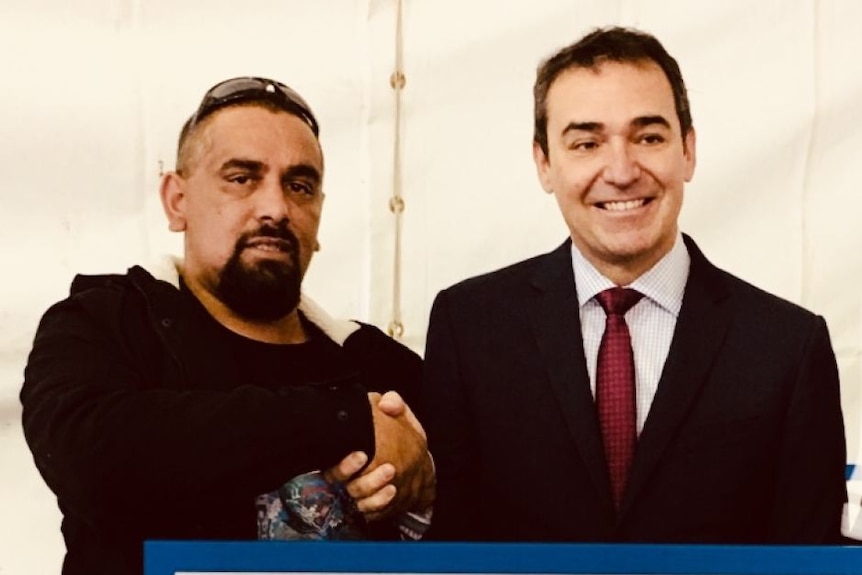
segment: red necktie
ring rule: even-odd
[[[595,297],[606,313],[606,327],[599,347],[596,375],[596,402],[615,506],[618,510],[629,473],[636,443],[636,413],[634,361],[629,330],[623,315],[642,298],[643,294],[634,290],[616,287],[603,291]]]

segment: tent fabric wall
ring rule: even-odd
[[[753,283],[826,316],[840,366],[850,462],[859,461],[862,406],[862,228],[856,223],[862,204],[857,188],[862,168],[862,40],[855,31],[862,18],[862,4],[849,0],[687,2],[683,0],[548,0],[502,3],[492,0],[401,0],[401,58],[406,81],[398,120],[390,77],[396,66],[398,0],[184,0],[5,0],[0,8],[0,64],[5,78],[0,96],[0,167],[4,176],[0,200],[0,242],[5,281],[0,282],[0,509],[0,573],[58,573],[63,550],[56,504],[36,472],[21,435],[18,394],[27,352],[42,311],[65,294],[74,273],[113,272],[181,250],[181,238],[167,232],[157,195],[160,169],[172,168],[178,129],[209,85],[236,74],[278,77],[303,93],[320,118],[326,162],[326,195],[320,243],[305,289],[333,313],[387,327],[393,312],[395,220],[387,205],[393,193],[395,122],[399,121],[400,191],[405,201],[400,246],[401,311],[405,343],[422,352],[429,308],[438,290],[465,278],[556,247],[567,233],[554,201],[537,184],[531,158],[531,88],[538,61],[597,25],[633,25],[655,33],[679,61],[688,85],[698,137],[698,169],[687,192],[681,227],[696,238],[711,260]],[[862,487],[850,481],[851,502],[858,504]],[[851,524],[859,510],[851,505]]]

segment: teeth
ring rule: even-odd
[[[611,211],[622,211],[635,209],[644,205],[646,199],[639,199],[637,200],[611,202],[604,202],[603,205],[604,209]]]
[[[287,251],[282,245],[278,243],[264,242],[255,242],[250,245],[250,247],[266,251]]]

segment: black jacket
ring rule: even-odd
[[[125,275],[75,277],[69,298],[52,306],[41,320],[29,358],[21,395],[24,431],[39,471],[58,497],[67,549],[64,574],[140,573],[143,539],[247,539],[255,537],[254,498],[300,473],[329,467],[355,449],[374,455],[374,436],[367,391],[398,390],[411,405],[416,404],[422,359],[375,328],[364,325],[344,341],[343,350],[355,374],[316,385],[293,386],[288,373],[283,384],[269,389],[243,384],[243,375],[220,339],[195,318],[178,289],[135,266]]]
[[[584,354],[570,240],[552,252],[461,283],[439,293],[432,310],[425,353],[424,422],[436,466],[437,487],[433,523],[426,538],[510,541],[766,544],[815,544],[839,542],[843,506],[847,499],[844,475],[846,454],[837,365],[824,319],[748,284],[713,266],[686,235],[691,264],[682,305],[658,388],[636,447],[633,465],[618,513],[614,508],[597,413]]]

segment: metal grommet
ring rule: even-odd
[[[389,208],[391,212],[395,214],[399,214],[403,212],[405,208],[405,203],[402,197],[398,196],[393,196],[395,197],[390,198],[389,204]]]
[[[390,79],[390,84],[392,88],[396,90],[401,90],[405,88],[406,82],[406,76],[400,70],[396,70],[391,74]]]
[[[173,322],[171,318],[163,318],[160,323],[164,328],[168,328],[172,327]]]
[[[403,334],[404,330],[403,324],[400,321],[394,320],[389,323],[388,332],[389,336],[399,340]]]

